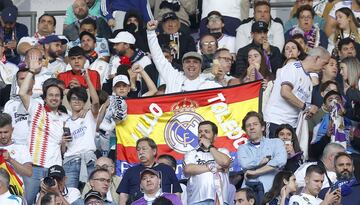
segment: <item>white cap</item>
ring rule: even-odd
[[[125,75],[118,75],[114,77],[113,80],[113,85],[112,83],[113,87],[119,82],[122,82],[128,85],[130,85],[130,83],[128,77]]]
[[[126,31],[122,31],[118,33],[115,38],[111,39],[109,39],[110,42],[115,43],[122,43],[135,44],[136,39],[135,38],[132,34]]]

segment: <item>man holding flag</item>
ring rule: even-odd
[[[9,184],[15,189],[13,190],[17,195],[22,195],[23,191],[22,183],[22,176],[28,176],[28,177],[32,176],[32,164],[28,148],[24,145],[19,144],[15,144],[11,139],[13,130],[12,124],[12,120],[10,115],[6,113],[1,113],[0,116],[0,167],[4,168],[8,171],[10,176],[13,175],[17,175],[12,179],[16,179]]]

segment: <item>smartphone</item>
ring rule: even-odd
[[[331,192],[332,192],[339,188],[338,183],[337,185],[336,183],[332,185],[331,188]]]
[[[66,139],[70,139],[68,140],[72,141],[72,138],[70,128],[67,127],[63,127],[63,130],[64,134],[62,135],[66,136]]]
[[[71,136],[71,133],[70,128],[66,127],[63,127],[63,130],[64,134],[62,135],[67,136]]]

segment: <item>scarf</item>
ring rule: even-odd
[[[310,30],[311,31],[306,32],[301,29],[298,25],[295,25],[291,31],[290,32],[290,36],[294,36],[296,34],[302,34],[307,40],[307,45],[311,48],[318,47],[320,43],[320,30],[319,28],[315,23]]]
[[[95,62],[98,57],[98,55],[96,51],[93,51],[87,55],[86,56],[87,60],[89,60],[89,62],[90,66],[93,62]]]
[[[350,178],[352,179],[346,180],[339,180],[335,183],[335,187],[339,187],[341,191],[341,195],[344,196],[346,196],[352,193],[352,189],[351,188],[352,186],[357,184],[358,183],[355,177]]]

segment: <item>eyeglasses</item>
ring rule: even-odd
[[[113,165],[109,165],[105,164],[101,166],[97,165],[96,164],[95,169],[99,169],[103,168],[104,169],[113,168],[114,166]]]
[[[227,57],[223,57],[219,56],[220,57],[216,57],[220,60],[223,60],[227,63],[232,63],[233,62],[232,58]]]
[[[215,41],[211,41],[209,42],[202,42],[202,45],[207,46],[211,45],[212,46],[216,45],[216,42]]]
[[[94,180],[101,181],[99,182],[104,182],[111,183],[111,179],[100,178],[96,178],[92,180]]]

